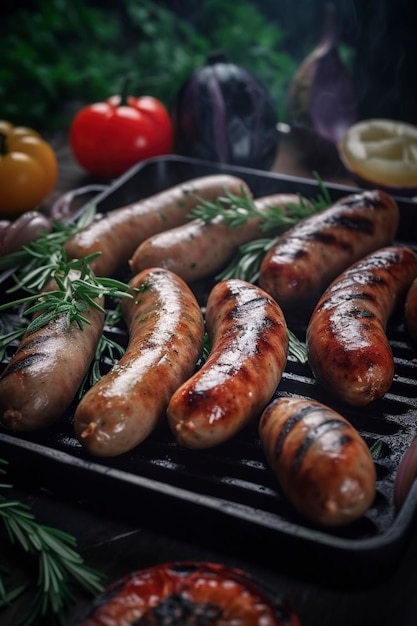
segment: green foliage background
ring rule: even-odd
[[[193,70],[203,65],[210,50],[223,50],[231,61],[243,66],[259,78],[268,88],[277,105],[279,120],[284,121],[286,93],[297,62],[283,47],[283,32],[276,23],[260,12],[255,3],[240,0],[230,3],[219,0],[209,0],[200,4],[198,12],[191,20],[151,0],[123,0],[101,3],[78,0],[42,0],[27,8],[12,12],[6,19],[2,40],[2,62],[0,66],[0,117],[16,124],[30,125],[45,131],[66,129],[73,115],[84,104],[101,100],[114,93],[118,93],[126,76],[131,76],[131,93],[137,95],[150,94],[159,98],[170,108],[179,88]]]

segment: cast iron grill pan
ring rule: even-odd
[[[0,457],[7,458],[12,477],[17,483],[48,490],[60,498],[69,499],[97,508],[105,514],[120,515],[130,520],[205,543],[214,543],[217,549],[244,551],[246,555],[269,565],[279,564],[302,575],[327,578],[336,585],[369,583],[387,573],[402,555],[411,531],[416,509],[417,485],[413,487],[401,510],[397,511],[393,504],[393,486],[398,463],[415,436],[417,397],[417,355],[405,332],[401,312],[397,311],[389,323],[388,334],[395,358],[395,377],[392,387],[385,397],[364,408],[350,408],[331,397],[316,383],[309,367],[290,356],[276,396],[293,395],[316,399],[336,409],[349,419],[371,447],[376,447],[377,493],[373,505],[361,519],[350,525],[334,530],[319,528],[299,516],[284,497],[274,476],[266,463],[257,432],[257,422],[248,426],[231,441],[212,449],[195,451],[180,448],[164,423],[144,442],[132,451],[112,459],[93,458],[82,451],[73,434],[72,424],[75,404],[48,429],[30,434],[16,435],[0,429]],[[173,156],[148,161],[134,168],[96,199],[98,211],[103,212],[198,176],[221,172],[235,173],[246,180],[256,196],[285,191],[317,196],[319,186],[313,181],[207,163]],[[415,245],[410,239],[413,203],[398,198],[402,216],[401,231],[407,231],[407,245]],[[127,343],[126,330],[122,322],[119,327],[106,327],[105,332],[119,343]],[[326,185],[334,199],[352,192],[351,188]],[[211,284],[194,285],[196,293],[203,304]],[[301,339],[305,340],[305,327],[291,328]],[[123,270],[123,279],[129,279],[128,270]],[[112,365],[104,362],[104,372]],[[13,345],[4,361],[12,355]],[[318,571],[317,558],[323,566]]]

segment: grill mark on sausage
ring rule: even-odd
[[[299,470],[307,452],[311,445],[318,439],[325,434],[333,430],[337,430],[347,425],[344,422],[336,418],[334,419],[329,419],[313,428],[305,438],[299,447],[292,462],[291,467],[293,472],[297,473]],[[338,444],[341,449],[343,447],[351,441],[351,437],[349,435],[341,433],[338,440]]]
[[[18,354],[10,363],[3,375],[4,378],[10,374],[26,368],[31,366],[36,363],[46,358],[46,354],[39,352],[28,356],[22,356],[20,359]]]
[[[330,215],[324,219],[318,225],[316,229],[302,233],[296,236],[303,240],[309,240],[318,242],[328,246],[336,246],[344,251],[352,252],[352,244],[348,241],[340,241],[338,235],[337,231],[332,233],[322,231],[327,228],[345,230],[349,232],[366,234],[373,236],[375,226],[372,220],[358,216],[358,218],[340,215]],[[307,251],[301,248],[292,249],[291,248],[284,253],[290,258],[299,259],[307,255]]]
[[[317,311],[325,310],[331,308],[338,306],[342,302],[375,302],[376,298],[374,294],[362,291],[354,293],[341,291],[329,295],[329,297],[323,300],[321,304],[317,307]],[[370,317],[375,317],[375,315],[362,307],[355,307],[350,313],[350,315],[360,315]]]
[[[282,449],[285,439],[294,426],[306,416],[307,414],[318,409],[307,406],[304,406],[297,410],[286,422],[280,432],[276,442],[275,449],[275,456],[278,457],[281,455]]]
[[[305,438],[303,443],[300,447],[293,463],[295,469],[299,468],[300,465],[308,447],[321,435],[331,429],[347,425],[341,420],[333,418],[330,418],[313,428],[309,434]],[[286,422],[282,428],[277,439],[275,447],[275,455],[277,458],[281,455],[285,440],[291,431],[296,425],[307,417],[307,416],[318,412],[317,407],[305,405],[299,408]]]
[[[360,207],[364,205],[368,207],[377,209],[381,209],[385,210],[386,207],[382,204],[378,195],[373,192],[368,192],[363,194],[360,198],[356,196],[348,197],[343,201],[343,205],[351,207]]]
[[[351,231],[365,233],[372,235],[374,232],[374,223],[369,218],[363,217],[358,217],[352,216],[352,217],[341,215],[332,215],[324,220],[324,225],[332,227],[341,228]]]
[[[43,335],[38,335],[28,340],[22,348],[22,351],[32,350],[33,348],[49,342],[54,337]]]

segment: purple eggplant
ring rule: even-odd
[[[278,120],[276,106],[265,87],[247,70],[230,62],[223,53],[214,53],[209,56],[206,65],[196,70],[183,85],[177,95],[172,112],[172,116],[175,133],[175,150],[178,154],[210,161],[260,169],[270,169],[277,155],[279,145]]]

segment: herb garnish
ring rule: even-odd
[[[10,276],[16,284],[8,289],[7,293],[13,293],[18,290],[28,294],[0,306],[0,311],[13,307],[22,307],[25,318],[35,317],[30,321],[0,338],[0,355],[4,355],[7,346],[18,339],[26,332],[31,333],[44,326],[57,317],[65,316],[68,324],[75,322],[81,330],[85,324],[91,323],[83,314],[92,307],[106,314],[105,309],[98,303],[99,299],[107,297],[119,299],[132,297],[131,291],[128,285],[112,278],[97,277],[90,266],[90,262],[100,253],[89,255],[81,259],[67,260],[64,243],[77,232],[89,224],[95,217],[95,208],[92,203],[89,208],[84,212],[77,222],[66,224],[55,223],[52,232],[42,235],[18,251],[0,258],[0,269],[14,268]],[[114,348],[120,353],[124,350],[114,342],[103,335],[96,352],[95,365],[106,350],[110,349],[111,356]],[[55,280],[56,289],[41,292],[50,280]]]
[[[190,217],[194,219],[198,218],[206,222],[210,222],[220,217],[228,224],[232,227],[237,227],[245,224],[249,218],[259,218],[262,220],[261,229],[266,230],[281,228],[285,230],[301,219],[311,214],[316,210],[313,205],[308,202],[299,195],[299,203],[292,203],[287,205],[286,209],[276,206],[272,206],[267,209],[259,210],[250,195],[242,188],[241,195],[236,195],[227,190],[224,190],[224,195],[214,201],[210,201],[200,198],[198,204],[190,213]]]
[[[195,219],[199,218],[208,223],[220,217],[233,228],[245,224],[248,219],[256,217],[262,220],[260,228],[264,231],[274,230],[274,236],[251,241],[240,246],[237,253],[226,268],[216,276],[216,281],[231,278],[239,278],[253,283],[257,281],[261,264],[266,253],[274,244],[280,235],[303,219],[321,211],[329,206],[332,201],[329,193],[317,173],[313,172],[319,186],[320,191],[316,198],[306,200],[298,193],[299,203],[290,203],[284,207],[272,206],[260,211],[256,206],[255,202],[243,188],[240,197],[225,190],[224,196],[212,202],[201,199],[189,216]]]
[[[16,626],[55,625],[64,624],[64,610],[74,603],[73,587],[77,587],[94,595],[102,591],[104,577],[97,571],[87,566],[76,550],[76,539],[71,535],[58,529],[38,523],[29,506],[17,500],[9,500],[0,493],[0,518],[4,523],[10,543],[19,547],[33,558],[31,562],[37,564],[37,575],[32,597],[25,614]],[[19,583],[7,590],[4,580],[7,569],[0,566],[0,608],[6,608],[18,597],[29,589],[28,585]],[[4,467],[8,462],[0,458],[0,475],[6,474]],[[0,488],[12,488],[11,484],[0,484]]]
[[[301,220],[321,211],[331,205],[332,200],[328,191],[317,173],[312,172],[318,183],[320,191],[317,197],[307,201],[299,193],[299,203],[289,203],[285,208],[272,206],[260,211],[251,197],[243,188],[239,197],[225,190],[224,196],[213,202],[200,199],[199,203],[191,213],[190,217],[195,219],[199,218],[208,223],[220,217],[233,228],[244,225],[249,218],[259,217],[262,221],[260,228],[264,231],[274,230],[274,236],[257,239],[241,245],[232,261],[214,278],[218,281],[236,278],[252,283],[257,282],[262,261],[266,254],[277,241],[280,235]],[[288,328],[289,344],[289,353],[303,363],[307,362],[307,355],[306,346]]]

